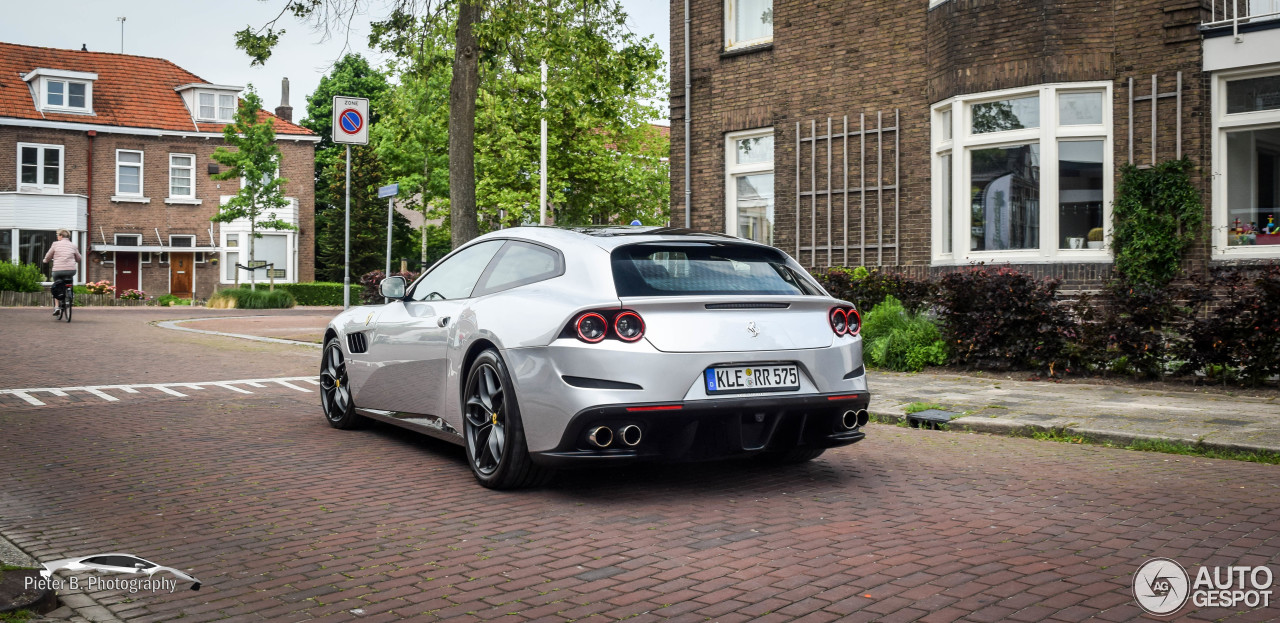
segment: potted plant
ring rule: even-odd
[[[1104,230],[1100,227],[1095,227],[1088,232],[1087,237],[1087,245],[1089,249],[1100,249],[1103,247],[1104,239]]]

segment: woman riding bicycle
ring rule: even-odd
[[[53,286],[50,291],[57,300],[62,298],[59,294],[70,290],[69,284],[73,283],[80,262],[82,258],[75,244],[70,241],[70,234],[68,230],[62,229],[57,231],[58,240],[51,245],[44,259],[45,263],[53,262],[52,269]],[[54,315],[58,315],[61,309],[55,309]]]

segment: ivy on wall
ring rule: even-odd
[[[1117,186],[1113,212],[1113,245],[1116,271],[1129,285],[1163,287],[1180,274],[1182,258],[1199,234],[1203,224],[1203,209],[1199,193],[1189,177],[1193,166],[1187,158],[1163,162],[1151,168],[1141,169],[1130,164],[1122,166],[1120,180]]]

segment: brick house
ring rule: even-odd
[[[982,262],[1008,264],[1082,288],[1100,283],[1111,271],[1111,211],[1118,166],[1128,162],[1141,166],[1185,155],[1195,163],[1210,232],[1190,257],[1194,265],[1280,260],[1280,234],[1264,233],[1270,221],[1280,228],[1280,0],[1065,0],[916,0],[907,3],[750,0],[689,0],[689,95],[686,101],[685,0],[671,4],[672,222],[698,227],[741,235],[779,246],[807,266],[867,265],[921,275]],[[687,147],[690,199],[684,198]]]
[[[212,84],[163,59],[108,53],[56,49],[0,43],[0,259],[39,263],[58,229],[69,229],[86,260],[76,282],[110,280],[120,290],[137,287],[152,295],[170,293],[184,297],[208,298],[217,287],[235,282],[239,248],[247,246],[248,222],[210,223],[220,204],[238,191],[239,181],[212,179],[219,167],[210,156],[223,143],[222,129],[232,118],[242,87]],[[291,110],[285,101],[273,116],[290,205],[280,216],[298,226],[300,231],[267,232],[256,244],[256,260],[273,263],[276,280],[291,282],[314,280],[314,147],[319,139],[315,134],[290,122]],[[248,272],[240,270],[240,281],[248,280]]]

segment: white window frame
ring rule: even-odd
[[[169,235],[169,247],[175,251],[180,252],[187,252],[185,251],[176,251],[180,249],[189,249],[196,250],[197,240],[195,235]],[[177,239],[187,239],[191,241],[191,246],[185,247],[180,247],[175,245],[174,242]]]
[[[775,190],[777,180],[775,171],[777,138],[772,127],[725,133],[725,155],[724,160],[726,205],[725,206],[725,233],[737,237],[737,188],[735,177],[746,174],[775,173]],[[736,163],[736,141],[758,137],[770,136],[775,138],[775,157],[773,162],[741,165]],[[776,196],[775,191],[775,219],[777,215]]]
[[[226,266],[230,266],[228,258],[228,254],[237,254],[238,263],[243,264],[247,262],[249,230],[222,230],[219,237],[220,247],[218,257],[221,265],[218,269],[219,284],[234,284],[235,280],[226,278]],[[285,250],[286,256],[285,277],[278,277],[274,280],[278,283],[295,283],[297,279],[298,262],[297,251],[299,237],[296,231],[259,230],[263,236],[271,236],[276,235],[285,237]],[[249,280],[249,270],[235,269],[240,275],[240,282],[246,284]],[[229,236],[239,236],[237,246],[228,246],[228,240]],[[264,273],[259,275],[262,283],[269,279]]]
[[[114,234],[113,239],[115,246],[141,246],[142,242],[142,234]],[[120,241],[124,238],[132,238],[136,240],[136,244],[132,245],[125,245]]]
[[[41,79],[40,91],[41,97],[41,110],[51,112],[62,112],[78,114],[93,114],[92,98],[93,80],[79,80],[60,77],[53,78],[46,77]],[[81,107],[70,106],[70,87],[72,83],[85,86],[85,106]],[[49,85],[54,82],[63,84],[63,94],[64,104],[56,105],[49,103],[50,90]]]
[[[1220,260],[1280,257],[1280,245],[1254,245],[1228,246],[1228,202],[1227,133],[1234,131],[1280,128],[1280,110],[1273,110],[1227,114],[1227,81],[1280,75],[1280,64],[1267,67],[1244,70],[1215,72],[1211,81],[1212,152],[1211,223],[1211,259]]]
[[[183,200],[194,200],[196,197],[196,155],[188,153],[171,153],[169,157],[169,187],[168,196],[166,202],[174,203]],[[190,193],[179,195],[174,192],[173,181],[173,171],[176,169],[184,169],[190,172]],[[187,166],[176,165],[173,160],[178,157],[191,158],[191,164]]]
[[[223,91],[203,89],[205,90],[196,90],[194,97],[195,116],[197,121],[216,123],[229,123],[233,121],[238,104],[238,99],[236,94]],[[202,95],[208,95],[212,97],[212,115],[206,115],[202,113],[200,99]],[[228,113],[225,117],[222,113],[225,109],[222,105],[222,98],[227,96],[231,97],[233,103]]]
[[[36,188],[41,194],[63,194],[65,186],[65,147],[61,145],[56,145],[18,142],[16,156],[16,188],[20,189],[27,188]],[[22,148],[35,148],[39,149],[37,160],[38,173],[37,178],[38,182],[34,184],[21,182],[22,170]],[[44,154],[47,149],[56,149],[59,153],[59,181],[57,185],[52,185],[43,183]]]
[[[734,41],[733,38],[736,28],[734,22],[735,14],[739,0],[724,0],[724,50],[727,51],[749,48],[767,44],[773,42],[773,26],[770,27],[770,34],[766,37],[743,41]]]
[[[932,264],[937,265],[962,265],[976,262],[1005,263],[1105,262],[1113,260],[1109,244],[1100,249],[1059,249],[1058,142],[1074,140],[1103,140],[1103,216],[1104,240],[1110,242],[1112,234],[1112,204],[1114,196],[1114,134],[1112,82],[1099,82],[1052,83],[1020,88],[958,96],[936,103],[931,107],[932,131]],[[1040,149],[1039,249],[970,251],[972,202],[970,194],[971,153],[973,149],[1004,147],[1038,142]],[[973,104],[1039,95],[1040,124],[1038,128],[974,134],[970,133]],[[1059,93],[1102,92],[1102,124],[1059,126]],[[941,189],[941,158],[951,154],[951,189]],[[942,138],[942,113],[951,110],[952,139]],[[949,192],[952,200],[952,218],[950,223],[944,223],[943,192]],[[951,228],[952,252],[943,251],[943,227]]]
[[[113,201],[126,201],[130,199],[139,200],[145,198],[145,154],[143,150],[117,149],[115,153],[115,194],[112,198]],[[121,167],[132,167],[136,166],[139,170],[138,192],[122,192],[120,185],[120,177]],[[139,163],[127,163],[121,162],[120,157],[122,153],[135,153],[139,155]]]

